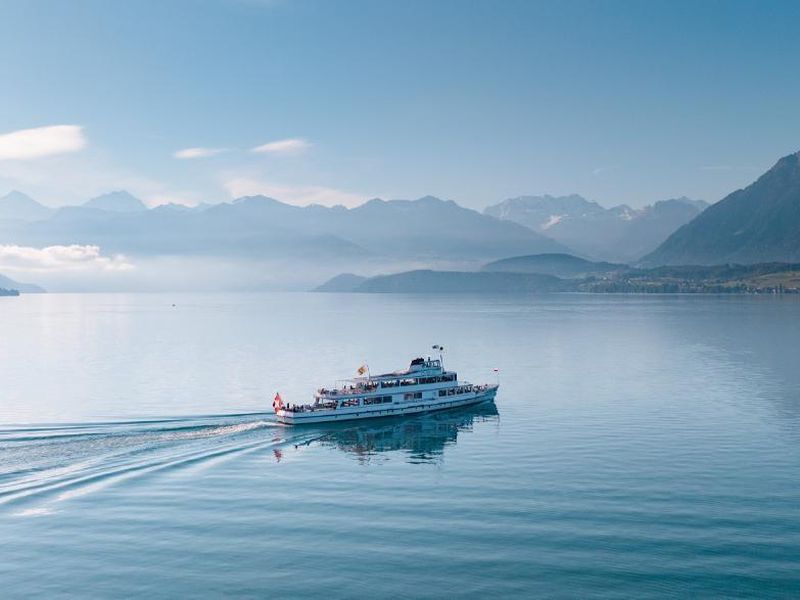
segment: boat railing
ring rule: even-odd
[[[317,390],[317,394],[321,396],[333,397],[340,396],[346,396],[354,394],[367,393],[375,390],[379,387],[377,383],[372,382],[370,383],[360,383],[355,385],[338,387],[333,389],[321,388]]]
[[[287,412],[297,413],[298,412],[312,412],[336,410],[339,406],[339,399],[331,401],[315,404],[293,405],[288,405],[283,409]],[[481,392],[489,390],[494,384],[471,384],[468,382],[461,382],[461,385],[454,389],[459,390],[458,393]],[[319,394],[325,393],[329,394],[337,390],[327,390],[323,388],[318,391]]]
[[[317,390],[317,395],[325,397],[339,397],[372,392],[381,389],[400,388],[421,385],[427,385],[427,382],[423,384],[413,378],[405,378],[407,379],[389,380],[372,379],[362,382],[358,382],[353,385],[344,385],[330,389],[326,388],[321,388]],[[443,379],[437,383],[441,383],[456,382],[455,375],[449,374],[437,375]]]

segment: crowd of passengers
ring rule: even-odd
[[[295,413],[300,412],[304,412],[325,409],[336,409],[338,404],[337,402],[328,402],[324,403],[320,403],[313,405],[307,405],[287,404],[284,408],[285,411]]]
[[[338,408],[338,400],[331,402],[319,402],[312,405],[295,405],[288,403],[284,408],[285,411],[296,413],[297,412],[302,412],[326,409],[332,410]],[[482,390],[489,386],[483,385],[469,385],[461,387],[444,389],[439,391],[439,396],[456,395],[473,391],[477,392]],[[351,390],[355,391],[358,386],[350,386]],[[328,391],[323,388],[319,392],[323,394]],[[377,386],[370,388],[374,390]]]
[[[341,394],[363,393],[373,391],[379,388],[387,388],[452,381],[456,379],[455,373],[447,375],[414,379],[389,380],[385,381],[371,381],[364,383],[360,382],[354,385],[343,386],[342,388],[334,389],[320,388],[317,392],[321,395],[335,396]]]

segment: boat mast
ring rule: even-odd
[[[444,370],[443,355],[444,347],[438,344],[433,346],[432,345],[432,349],[437,352],[438,352],[440,361],[441,368]]]

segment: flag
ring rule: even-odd
[[[368,368],[367,364],[362,364],[357,370],[358,375],[362,376],[366,373],[368,372]]]
[[[273,401],[273,408],[276,413],[283,408],[283,402],[281,397],[279,393],[276,393],[275,397]]]

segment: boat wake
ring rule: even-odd
[[[0,511],[10,508],[14,514],[29,515],[50,513],[55,503],[81,496],[129,479],[160,471],[206,464],[226,458],[270,447],[278,448],[286,444],[303,443],[302,434],[296,435],[280,426],[269,416],[260,413],[234,416],[210,416],[181,419],[6,428],[0,430]]]
[[[60,502],[86,495],[129,480],[175,469],[206,468],[235,457],[268,449],[279,463],[287,449],[315,445],[337,449],[365,463],[384,453],[398,453],[412,463],[438,463],[445,448],[455,443],[460,432],[472,430],[473,422],[497,418],[497,409],[492,401],[477,406],[406,417],[389,417],[354,423],[339,423],[290,428],[278,424],[272,414],[215,415],[160,420],[10,427],[0,428],[0,515],[7,511],[17,516],[35,516],[53,512]]]

